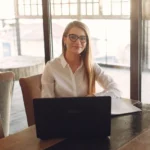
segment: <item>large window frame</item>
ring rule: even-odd
[[[93,15],[85,15],[81,16],[80,13],[80,9],[78,9],[78,15],[76,16],[71,16],[72,19],[79,19],[77,20],[84,19],[130,19],[131,24],[131,28],[130,39],[131,39],[130,44],[130,80],[131,78],[130,87],[130,98],[132,99],[136,99],[141,100],[141,52],[141,44],[142,39],[141,38],[142,32],[141,28],[142,24],[142,18],[141,14],[142,10],[142,1],[140,0],[131,0],[130,3],[130,16],[128,15],[113,15],[112,13],[108,15],[103,15],[100,10],[100,12],[99,15],[91,16]],[[52,58],[52,46],[50,41],[52,41],[52,29],[52,25],[50,19],[50,17],[57,19],[58,18],[62,17],[68,19],[66,18],[70,18],[70,15],[58,15],[50,16],[51,8],[49,6],[49,0],[42,0],[43,16],[37,15],[20,15],[18,9],[16,9],[16,13],[15,13],[18,18],[39,18],[43,17],[43,26],[44,36],[45,56],[45,62],[46,62]],[[18,0],[16,0],[15,2],[17,6],[18,4]],[[81,0],[77,0],[79,4],[80,1]]]
[[[131,80],[130,85],[131,89],[130,94],[130,98],[133,99],[141,100],[141,62],[142,46],[141,48],[142,42],[141,44],[142,38],[142,1],[140,0],[131,0],[131,43],[130,41],[131,45],[131,53],[130,57],[131,55],[130,61],[131,59],[130,70],[130,78]]]
[[[130,83],[131,88],[130,89],[130,98],[132,99],[136,99],[141,100],[141,58],[140,60],[141,55],[140,53],[141,43],[139,38],[141,35],[141,9],[142,7],[141,0],[131,0],[131,44],[131,52],[130,50],[131,56],[130,73],[131,82]],[[49,20],[49,17],[43,14],[43,19],[45,20]],[[45,9],[44,5],[43,4],[43,9]],[[49,2],[48,1],[48,0],[45,1]],[[115,18],[114,16],[113,19]],[[47,37],[49,36],[48,34]],[[47,59],[46,61],[48,61]],[[50,15],[50,12],[49,13]]]

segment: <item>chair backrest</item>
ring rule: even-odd
[[[9,135],[10,123],[11,106],[12,95],[13,93],[14,82],[15,74],[13,72],[9,71],[5,72],[0,72],[0,129],[1,127],[0,132],[0,137],[8,136]]]
[[[0,138],[3,138],[4,137],[4,133],[2,125],[2,120],[0,118]]]
[[[23,96],[24,104],[27,118],[28,126],[30,126],[34,124],[35,124],[34,118],[33,105],[33,99],[36,98],[40,98],[41,96],[41,74],[37,74],[39,75],[36,75],[24,78],[20,78],[19,81],[21,88]]]

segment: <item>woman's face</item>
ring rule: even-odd
[[[66,46],[67,52],[77,54],[81,54],[86,47],[87,41],[87,37],[84,31],[84,30],[81,29],[77,27],[74,27],[70,29],[66,37],[64,37],[64,43]]]

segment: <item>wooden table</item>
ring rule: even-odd
[[[2,138],[0,141],[0,150],[42,150],[59,142],[63,140],[64,139],[55,139],[44,141],[42,141],[36,137],[35,127],[34,125],[22,131],[15,134],[9,136],[5,138]]]
[[[117,150],[150,150],[150,126],[148,129],[144,131],[138,136],[137,136],[133,139]]]
[[[0,61],[0,71],[2,72],[11,71],[15,73],[15,80],[19,80],[19,78],[24,77],[30,76],[38,74],[41,74],[43,71],[45,65],[44,58],[44,57],[27,56],[9,56],[7,57],[1,58]]]
[[[112,117],[111,126],[111,135],[109,143],[107,143],[106,148],[107,146],[107,150],[149,150],[150,148],[150,105],[144,105],[140,107],[144,110],[141,112],[133,113],[133,114],[114,117]],[[35,126],[32,126],[18,133],[9,136],[0,140],[0,150],[42,150],[48,147],[52,146],[61,141],[63,141],[63,139],[53,139],[45,141],[42,141],[36,137]]]

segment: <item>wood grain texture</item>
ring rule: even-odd
[[[0,120],[0,138],[3,138],[4,136],[4,132],[3,131],[1,119]]]
[[[111,145],[110,149],[113,150],[117,150],[119,147],[124,148],[121,146],[128,146],[125,144],[129,142],[127,141],[131,141],[134,139],[142,132],[142,133],[146,131],[148,128],[150,124],[150,112],[149,114],[150,109],[150,105],[145,105],[143,108],[143,112],[138,114],[140,114],[141,115],[136,115],[137,113],[130,115],[119,116],[115,118],[112,119],[112,123],[115,125],[112,125],[112,135],[110,139],[110,145]],[[11,120],[10,127],[11,134],[18,132],[28,127],[27,124],[26,116],[24,107],[22,95],[18,80],[17,82],[16,80],[15,83],[15,87],[12,104]],[[20,144],[24,145],[24,142],[26,142],[26,140],[22,140],[20,141],[21,143]],[[131,150],[136,148],[136,144],[133,144]],[[147,150],[147,146],[142,146],[144,147],[140,150]],[[148,134],[147,137],[148,140],[146,145],[148,145],[149,139],[150,139]],[[38,144],[43,145],[43,142],[39,142]],[[120,149],[122,150],[126,150],[130,148],[127,148],[125,149]],[[35,148],[39,149],[42,147],[37,147]],[[119,131],[117,132],[116,133],[116,128]],[[14,146],[13,149],[18,148]],[[31,141],[33,140],[34,142],[35,138],[34,140],[30,138]],[[31,146],[30,144],[32,144],[30,141],[29,144]],[[0,147],[1,146],[3,146],[3,144],[1,145],[0,143]],[[5,143],[7,142],[5,139]],[[116,122],[120,121],[119,122],[119,123]],[[143,140],[142,138],[141,141]],[[0,150],[1,150],[1,147],[0,148]]]
[[[0,150],[7,150],[5,149],[10,150],[42,150],[59,142],[63,140],[64,139],[51,139],[46,141],[42,141],[36,137],[35,127],[34,125],[32,126],[31,127],[24,130],[13,135],[11,135],[7,137],[0,140]]]
[[[150,126],[148,129],[143,132],[143,133],[136,137],[132,140],[119,149],[120,150],[150,150]]]

